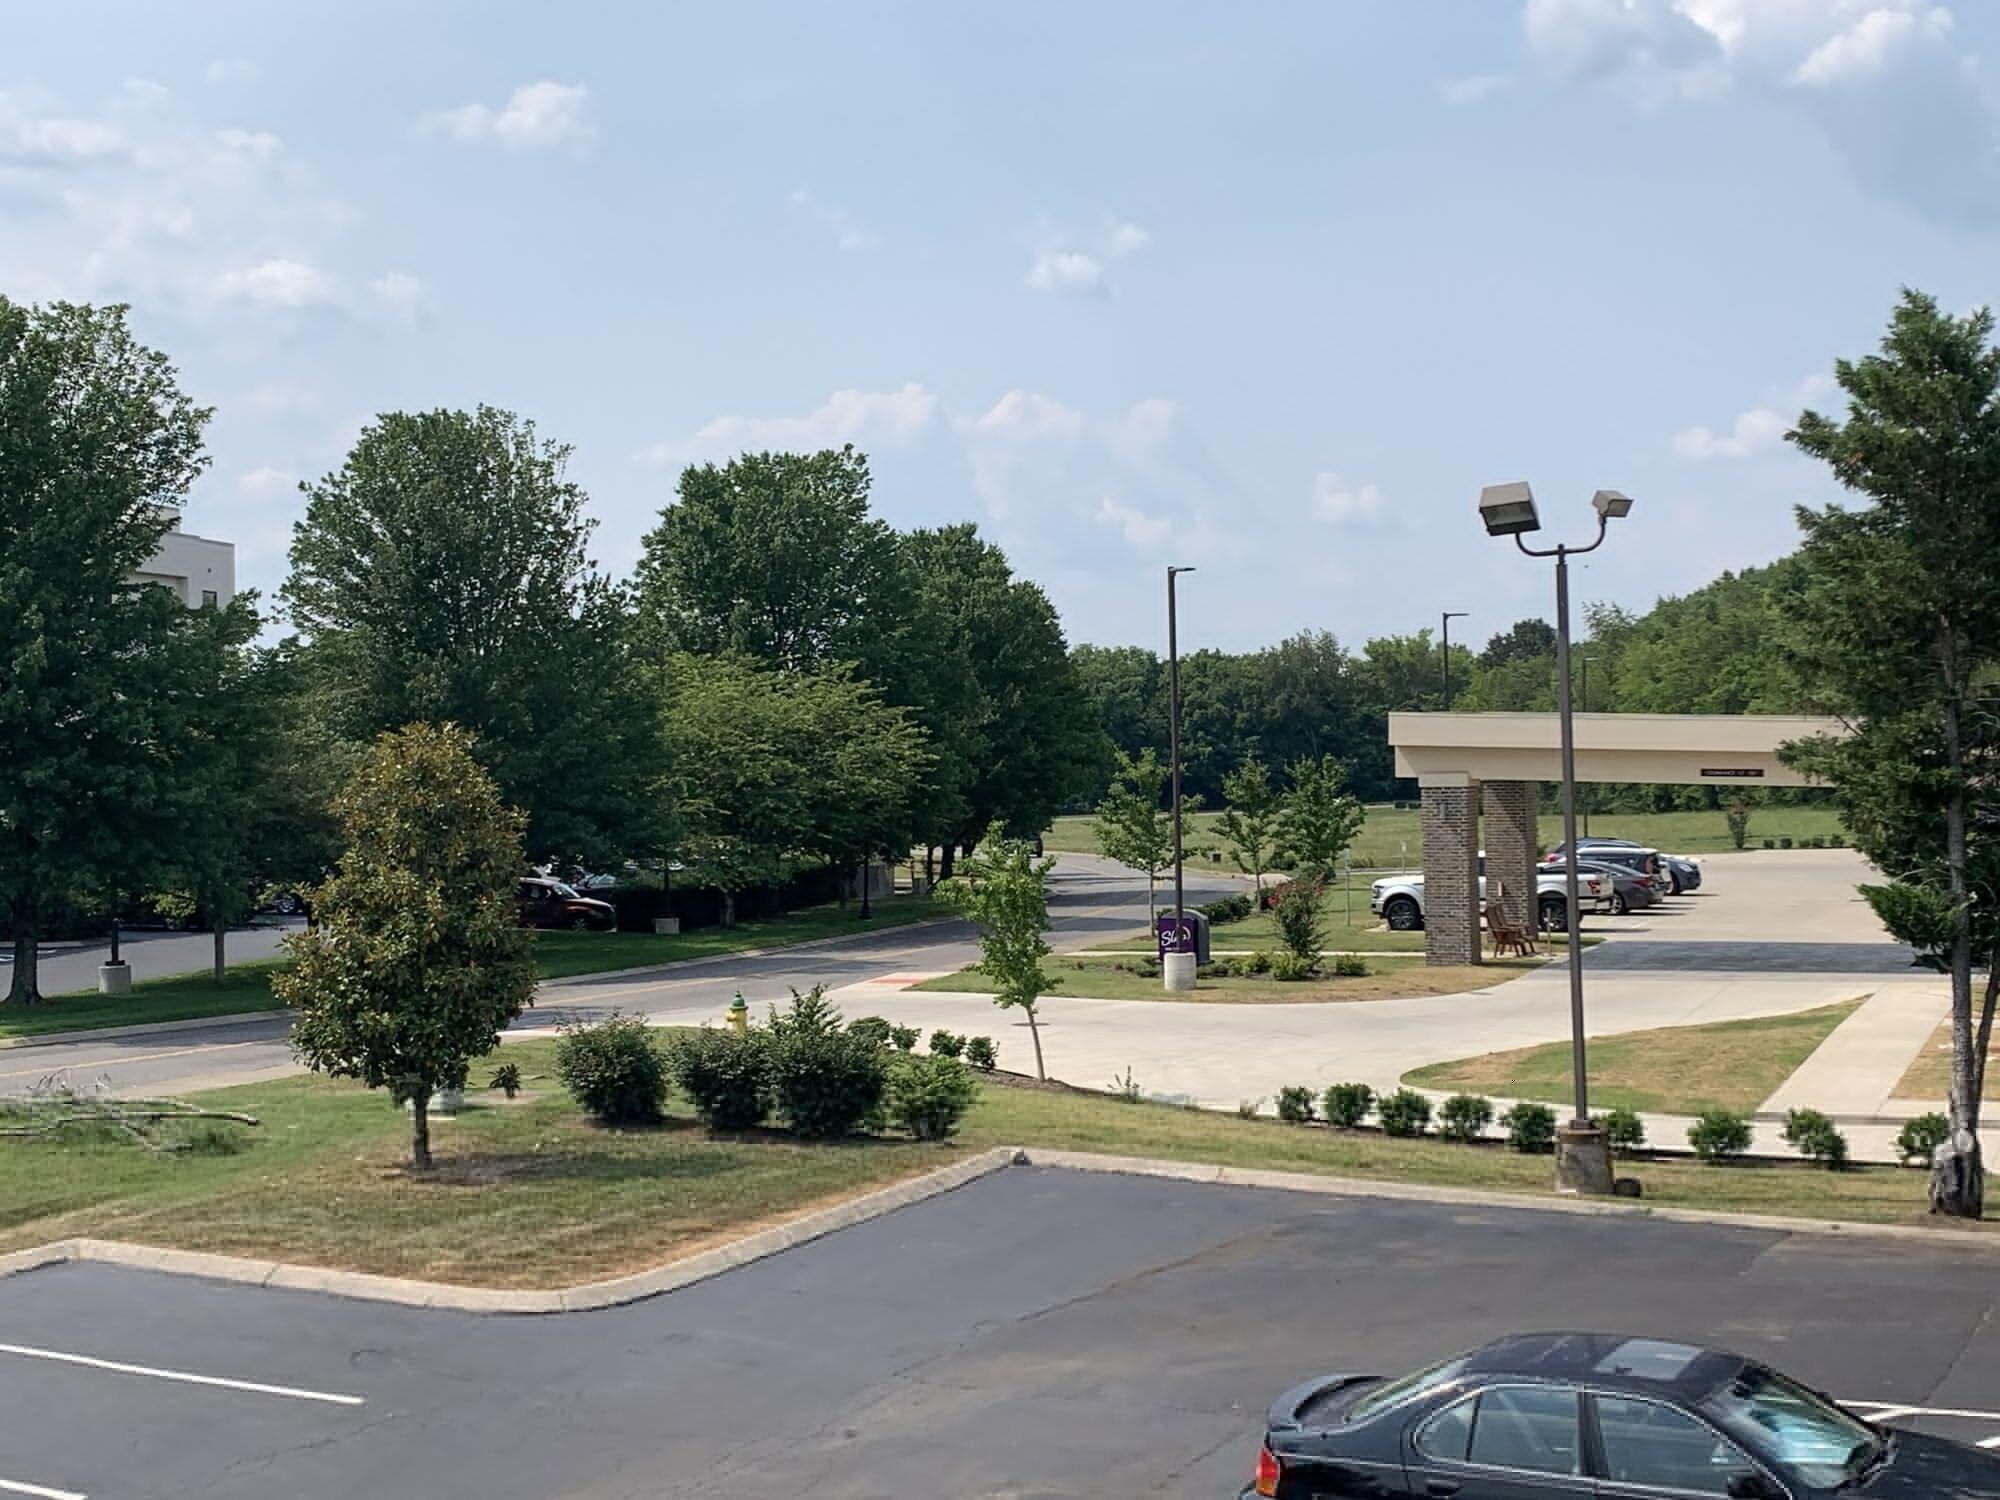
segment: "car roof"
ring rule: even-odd
[[[1741,1372],[1747,1362],[1741,1356],[1682,1342],[1622,1334],[1563,1331],[1509,1335],[1471,1352],[1463,1360],[1466,1375],[1484,1377],[1503,1375],[1562,1380],[1604,1387],[1676,1396],[1687,1401],[1701,1398]]]

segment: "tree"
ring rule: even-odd
[[[1553,659],[1556,647],[1556,632],[1548,622],[1538,617],[1518,620],[1506,631],[1493,634],[1477,659],[1482,669],[1493,670],[1516,660]]]
[[[416,724],[381,736],[339,799],[338,812],[348,844],[336,871],[315,893],[316,925],[287,939],[293,963],[273,976],[273,991],[299,1014],[292,1033],[295,1053],[312,1070],[385,1088],[412,1105],[412,1165],[430,1168],[428,1105],[438,1089],[463,1087],[469,1063],[498,1045],[500,1033],[530,1003],[535,982],[530,933],[518,925],[515,890],[523,862],[521,814],[503,805],[497,786],[474,758],[470,736],[456,726]]]
[[[1158,876],[1172,865],[1173,833],[1171,813],[1161,805],[1169,770],[1149,747],[1136,758],[1120,755],[1110,786],[1096,813],[1096,832],[1100,851],[1110,859],[1146,874],[1148,883],[1149,928],[1157,923],[1155,892]],[[1183,795],[1183,808],[1188,811],[1199,805],[1200,798]]]
[[[1365,812],[1359,801],[1347,792],[1347,767],[1331,756],[1295,761],[1289,768],[1290,789],[1284,797],[1277,835],[1281,860],[1298,875],[1316,881],[1331,877],[1365,821]]]
[[[123,307],[25,306],[0,298],[0,896],[11,922],[14,950],[9,1003],[38,1002],[38,943],[45,905],[59,896],[147,879],[168,833],[157,816],[200,771],[201,741],[186,732],[206,709],[217,663],[253,624],[248,602],[192,611],[167,589],[130,581],[157,549],[191,483],[205,465],[201,434],[211,413],[191,403],[166,357],[132,339]]]
[[[532,423],[484,405],[473,412],[388,413],[365,428],[340,469],[305,489],[308,512],[295,529],[284,602],[307,641],[298,653],[303,690],[320,701],[299,711],[321,718],[345,739],[367,742],[381,731],[415,721],[453,722],[472,732],[474,749],[508,803],[527,812],[526,847],[535,858],[601,861],[650,843],[641,821],[649,719],[633,668],[622,598],[585,555],[592,524],[583,517],[584,492],[564,476],[569,448],[539,439]]]
[[[1262,875],[1269,865],[1276,839],[1283,800],[1262,761],[1252,756],[1236,771],[1223,779],[1223,791],[1228,805],[1216,820],[1216,831],[1231,844],[1234,859],[1240,870],[1253,874],[1255,890],[1262,895]]]
[[[1793,746],[1794,762],[1832,781],[1855,844],[1889,880],[1861,891],[1890,930],[1950,976],[1953,1065],[1949,1098],[1950,1138],[1936,1153],[1929,1193],[1933,1212],[1977,1218],[1983,1209],[1983,1166],[1978,1136],[1985,1063],[2000,982],[2000,736],[1990,706],[2000,675],[2000,504],[2000,352],[1992,348],[1993,314],[1982,308],[1963,318],[1943,313],[1929,296],[1905,290],[1877,355],[1835,365],[1849,408],[1845,422],[1805,411],[1789,438],[1865,500],[1859,508],[1799,509],[1809,586],[1786,601],[1796,638],[1795,664],[1825,703],[1855,721],[1853,737]],[[1982,962],[1989,972],[1976,1006],[1972,970]]]
[[[997,823],[987,830],[956,876],[940,885],[938,893],[978,927],[981,956],[980,969],[995,985],[994,1002],[1003,1008],[1020,1007],[1026,1015],[1034,1048],[1038,1078],[1047,1079],[1038,1029],[1037,1005],[1040,997],[1055,987],[1041,962],[1052,952],[1043,935],[1048,930],[1047,883],[1053,860],[1036,860],[1028,841],[1009,838]]]

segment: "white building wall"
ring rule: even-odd
[[[189,608],[201,607],[212,593],[216,605],[227,605],[236,594],[234,543],[202,537],[175,529],[164,533],[158,552],[133,577],[134,581],[151,583],[172,589]]]

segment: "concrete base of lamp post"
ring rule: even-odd
[[[1615,1190],[1607,1132],[1600,1127],[1564,1122],[1558,1126],[1556,1137],[1557,1188],[1560,1192],[1590,1195],[1609,1195]]]
[[[123,961],[113,963],[108,962],[99,966],[97,983],[99,992],[106,995],[128,995],[132,988],[132,976],[129,964]]]
[[[1170,991],[1193,991],[1196,986],[1197,957],[1194,953],[1170,952],[1162,956],[1162,968],[1165,990]]]

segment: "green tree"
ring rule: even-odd
[[[0,889],[14,937],[9,1003],[39,1001],[37,944],[48,902],[80,891],[144,888],[173,832],[163,813],[204,769],[200,727],[220,663],[253,624],[247,600],[222,609],[189,610],[170,590],[130,581],[154,553],[205,459],[201,437],[210,413],[190,402],[167,358],[132,339],[123,307],[25,306],[0,298]]]
[[[1172,867],[1173,833],[1171,812],[1161,804],[1168,777],[1168,769],[1149,747],[1136,758],[1120,755],[1109,789],[1096,811],[1096,833],[1100,851],[1108,858],[1146,874],[1148,882],[1149,927],[1157,924],[1155,890],[1159,874]],[[1183,794],[1183,812],[1195,809],[1202,799]]]
[[[1052,952],[1043,935],[1048,930],[1047,883],[1053,860],[1037,860],[1028,841],[1008,837],[997,823],[989,829],[956,875],[939,886],[939,896],[962,912],[978,929],[981,954],[980,969],[995,984],[995,1003],[1003,1008],[1021,1008],[1027,1018],[1034,1050],[1038,1078],[1046,1078],[1037,1014],[1038,1000],[1055,986],[1041,962]]]
[[[1539,617],[1518,620],[1507,631],[1494,634],[1479,655],[1478,662],[1483,669],[1492,670],[1515,660],[1531,660],[1552,659],[1556,649],[1556,634],[1553,626]]]
[[[274,992],[297,1012],[292,1044],[300,1060],[312,1070],[385,1088],[412,1106],[412,1164],[431,1167],[428,1108],[438,1089],[463,1087],[469,1063],[498,1045],[500,1032],[530,1003],[535,981],[530,934],[518,925],[514,893],[523,860],[521,815],[503,805],[497,787],[473,757],[470,736],[454,726],[415,725],[381,736],[339,799],[338,811],[348,844],[337,869],[315,895],[316,925],[287,940],[293,963],[273,976]]]
[[[1990,815],[2000,796],[2000,731],[1990,707],[2000,676],[2000,504],[2000,352],[1992,348],[1993,315],[1984,308],[1962,318],[1942,312],[1928,295],[1905,291],[1877,355],[1835,365],[1849,409],[1844,422],[1808,410],[1790,436],[1802,451],[1824,461],[1863,504],[1799,510],[1810,586],[1787,600],[1797,639],[1796,665],[1826,704],[1857,723],[1853,737],[1793,746],[1793,760],[1832,781],[1855,844],[1889,880],[1861,890],[1888,927],[1950,976],[1953,1065],[1949,1095],[1950,1138],[1936,1153],[1930,1191],[1933,1212],[1976,1218],[1983,1209],[1983,1167],[1978,1136],[1985,1063],[2000,982],[2000,832]],[[1973,970],[1989,970],[1975,1004]]]
[[[1316,881],[1330,878],[1366,820],[1361,803],[1347,791],[1347,767],[1331,756],[1296,761],[1287,770],[1291,785],[1284,798],[1277,832],[1281,861],[1297,875]]]
[[[306,488],[307,514],[295,528],[284,604],[306,640],[298,654],[303,690],[320,701],[299,711],[321,719],[346,739],[366,742],[385,729],[416,721],[453,722],[473,732],[475,752],[509,803],[527,812],[526,847],[536,859],[603,860],[652,843],[641,821],[645,772],[656,753],[630,653],[622,597],[585,555],[592,524],[583,516],[584,492],[564,475],[569,448],[539,439],[532,423],[483,405],[474,412],[389,413],[365,428],[340,469]]]
[[[1230,845],[1238,868],[1254,876],[1254,889],[1261,894],[1263,873],[1269,867],[1277,836],[1283,799],[1262,761],[1252,756],[1223,780],[1223,792],[1228,804],[1216,821],[1216,830]]]

